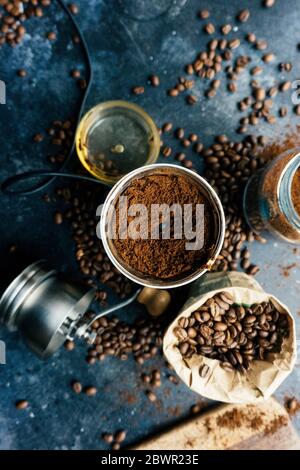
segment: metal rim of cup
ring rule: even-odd
[[[132,281],[141,285],[158,289],[175,288],[188,284],[196,280],[211,268],[220,252],[224,241],[225,233],[225,217],[222,204],[217,194],[210,184],[202,177],[191,170],[179,166],[175,164],[152,164],[132,171],[119,180],[116,184],[110,191],[105,200],[101,214],[100,227],[101,238],[106,254],[114,266],[125,276]],[[205,189],[210,199],[211,203],[215,206],[219,222],[218,233],[213,253],[207,263],[193,273],[184,278],[169,281],[156,279],[145,279],[143,273],[135,274],[129,272],[125,265],[118,260],[112,251],[107,236],[107,220],[109,209],[116,199],[130,183],[134,179],[163,169],[170,169],[191,177],[199,183],[201,187]]]

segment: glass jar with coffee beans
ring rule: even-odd
[[[300,147],[286,152],[278,156],[273,160],[263,169],[257,172],[249,181],[245,190],[243,203],[245,216],[248,223],[253,231],[260,233],[267,231],[282,239],[291,243],[300,243]]]

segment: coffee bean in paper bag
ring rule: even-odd
[[[259,284],[251,277],[241,272],[229,272],[225,273],[208,273],[192,284],[187,301],[178,315],[166,331],[163,342],[163,348],[165,356],[177,374],[189,388],[201,395],[214,400],[230,403],[251,403],[268,399],[293,369],[296,359],[296,337],[294,320],[288,308],[274,296],[265,292]]]

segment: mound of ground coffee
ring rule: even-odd
[[[116,226],[117,236],[114,242],[115,248],[122,260],[130,267],[146,275],[159,279],[168,279],[175,278],[183,273],[187,274],[206,264],[212,253],[214,242],[214,213],[211,203],[201,191],[200,187],[185,176],[169,173],[171,174],[155,174],[138,178],[132,181],[121,196],[126,196],[129,210],[133,204],[142,204],[147,207],[148,219],[148,229],[147,240],[142,237],[135,239],[129,238],[123,239],[119,236],[120,220],[120,198],[116,204]],[[186,204],[192,204],[192,227],[196,227],[195,219],[196,209],[196,204],[204,204],[204,243],[202,249],[192,250],[186,250],[186,244],[187,240],[184,235],[179,239],[174,237],[174,219],[171,212],[170,223],[170,238],[165,240],[160,232],[158,240],[151,238],[151,225],[153,221],[151,217],[151,207],[155,204],[166,204],[169,208],[174,204],[179,204],[182,208]],[[127,216],[127,227],[134,217]],[[159,225],[164,225],[163,216],[159,221]],[[182,224],[184,217],[182,212]]]

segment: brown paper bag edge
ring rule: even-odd
[[[166,332],[163,342],[163,351],[169,363],[174,367],[175,371],[188,387],[194,391],[208,398],[229,403],[248,403],[261,401],[270,397],[292,370],[296,360],[296,343],[295,322],[287,306],[272,295],[264,292],[260,285],[252,278],[250,278],[251,288],[247,287],[235,286],[236,283],[241,284],[248,283],[249,276],[242,273],[231,273],[230,279],[227,277],[228,287],[223,287],[207,292],[203,295],[190,298],[185,304]],[[235,302],[250,304],[271,299],[282,313],[288,316],[290,328],[290,335],[284,342],[282,352],[274,355],[274,364],[265,361],[254,361],[252,371],[244,376],[235,372],[227,372],[220,365],[219,361],[201,356],[197,356],[184,363],[178,350],[173,346],[177,343],[177,339],[173,333],[173,329],[179,317],[183,315],[187,317],[209,298],[221,291],[226,291],[237,294],[237,288],[239,293],[235,297]],[[210,373],[204,380],[199,377],[199,368],[203,363],[210,366]],[[216,273],[215,280],[220,275],[221,280],[223,273]],[[249,290],[252,294],[249,298]],[[255,295],[255,299],[251,298]]]

